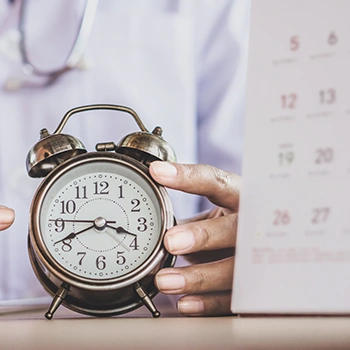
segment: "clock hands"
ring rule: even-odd
[[[104,232],[108,232],[106,233],[110,236],[116,241],[125,249],[129,252],[130,252],[130,249],[120,240],[112,233],[107,230]]]
[[[63,222],[84,223],[95,223],[95,220],[81,220],[69,219],[65,219],[59,218],[57,219],[49,219],[49,221],[54,221],[56,222],[58,220]],[[113,223],[113,224],[117,222],[115,221],[104,221],[108,224]]]
[[[72,220],[74,219],[66,220],[62,219],[62,221],[69,222],[93,223],[93,224],[79,231],[70,233],[65,237],[55,242],[54,245],[69,239],[74,239],[78,235],[91,229],[94,228],[99,231],[104,231],[106,227],[115,230],[119,234],[128,234],[136,237],[137,235],[128,231],[121,226],[115,227],[108,224],[115,223],[117,221],[106,221],[103,217],[99,217],[94,220]],[[106,232],[115,240],[125,249],[130,253],[130,249],[120,240],[113,234],[106,229]],[[50,221],[57,221],[53,219],[50,219]]]
[[[87,227],[81,230],[76,232],[72,232],[62,239],[58,240],[53,244],[55,245],[60,242],[64,241],[68,239],[73,239],[78,235],[91,229],[92,228],[96,228],[97,230],[101,230],[105,228],[107,222],[104,218],[100,217],[99,217],[94,220],[65,220],[61,219],[64,221],[71,222],[76,222],[93,223],[93,225]],[[116,221],[108,221],[112,223]],[[50,219],[50,221],[56,221],[51,219]]]
[[[114,230],[119,234],[128,234],[133,236],[136,237],[137,235],[128,231],[122,227],[121,226],[115,227],[108,224],[106,224],[106,227]],[[118,242],[129,252],[130,252],[130,249],[123,244],[116,236],[112,234],[108,231],[106,232],[114,239]]]
[[[133,236],[136,237],[137,235],[126,230],[122,227],[120,226],[116,227],[112,226],[107,223],[106,226],[106,227],[114,229],[118,234],[128,234]]]
[[[95,225],[91,225],[93,226],[88,226],[88,227],[76,232],[72,232],[62,239],[55,242],[54,245],[56,245],[58,243],[68,239],[72,239],[76,237],[78,235],[82,233],[91,229],[92,227],[93,229]]]

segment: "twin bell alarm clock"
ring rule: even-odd
[[[45,289],[54,298],[44,317],[51,319],[54,313],[61,304],[79,313],[97,316],[108,316],[127,313],[145,304],[155,318],[161,316],[152,299],[158,291],[154,284],[154,276],[161,268],[174,266],[175,257],[167,252],[163,245],[164,233],[175,224],[171,203],[165,189],[153,180],[149,174],[149,165],[153,160],[175,161],[176,157],[172,148],[162,137],[162,129],[158,126],[151,133],[146,129],[136,112],[128,107],[102,104],[77,107],[67,112],[54,133],[50,134],[46,129],[41,130],[40,139],[29,152],[27,158],[27,170],[30,177],[44,177],[34,196],[30,212],[28,247],[31,263],[37,277]],[[95,152],[87,152],[82,142],[73,136],[61,133],[71,115],[94,110],[112,110],[126,113],[132,116],[141,130],[125,136],[117,145],[113,142],[97,143]]]

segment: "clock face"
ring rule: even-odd
[[[39,223],[41,239],[51,258],[55,261],[64,269],[77,276],[89,279],[103,281],[117,278],[130,273],[138,268],[147,261],[160,243],[162,228],[162,212],[155,185],[150,184],[141,171],[137,171],[123,162],[105,159],[83,162],[62,172],[48,187],[43,196],[39,210]]]

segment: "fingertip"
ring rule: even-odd
[[[15,213],[13,209],[4,206],[0,206],[0,230],[2,230],[6,229],[10,226],[11,226],[15,218]]]
[[[204,313],[205,309],[203,301],[199,297],[193,296],[185,296],[179,300],[177,304],[177,308],[180,313],[185,316],[200,316]]]
[[[177,170],[176,166],[172,163],[161,161],[155,161],[150,164],[150,172],[153,178],[171,178],[176,176],[177,174]]]
[[[178,310],[182,315],[187,316],[197,317],[202,316],[209,317],[218,316],[228,316],[233,314],[230,309],[231,303],[231,291],[221,291],[223,292],[211,293],[207,294],[187,295],[184,296],[178,301],[177,306]]]
[[[186,284],[186,280],[185,280],[184,276],[177,272],[172,269],[162,269],[156,274],[155,279],[155,284],[159,291],[165,294],[176,294],[181,293]]]
[[[195,246],[196,242],[195,238],[191,231],[181,230],[178,225],[171,230],[167,232],[164,238],[164,244],[167,250],[172,254],[177,255],[186,254],[192,252],[192,248]]]

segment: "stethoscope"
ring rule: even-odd
[[[20,55],[23,75],[19,76],[14,76],[7,79],[4,85],[4,89],[7,91],[16,91],[23,88],[41,88],[49,86],[56,82],[59,77],[68,72],[80,66],[80,68],[84,68],[84,63],[82,62],[83,52],[88,40],[91,31],[95,16],[98,3],[98,0],[86,0],[84,7],[83,13],[75,39],[71,49],[68,54],[62,66],[57,69],[45,71],[36,67],[29,59],[26,47],[26,37],[25,24],[28,1],[26,0],[22,0],[20,4],[19,15],[18,33],[19,35],[18,50]],[[13,0],[9,2],[13,3]]]

